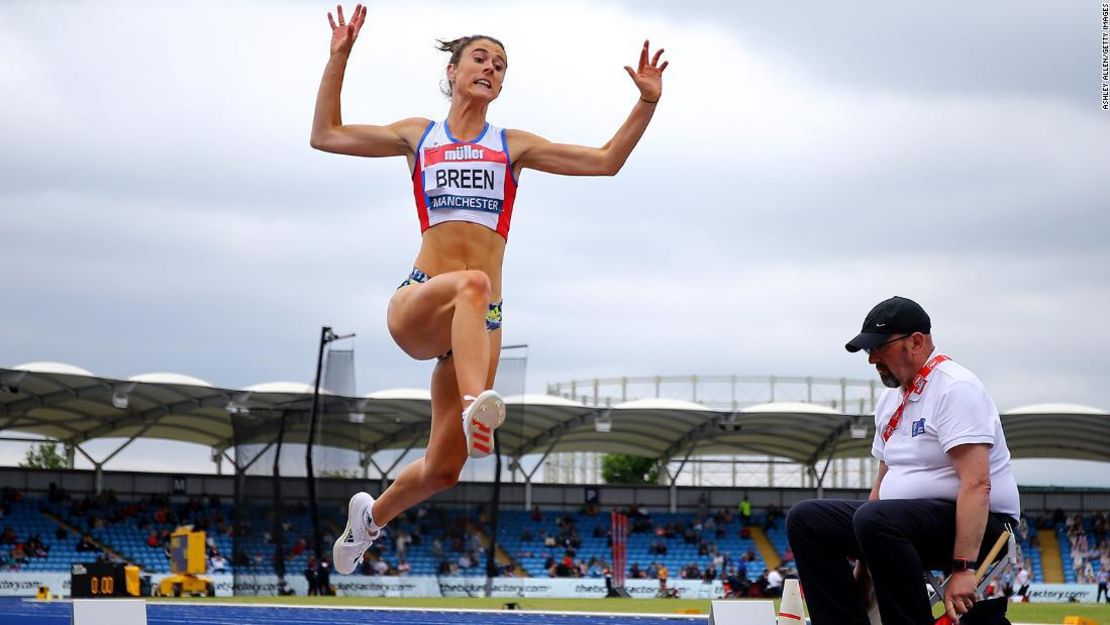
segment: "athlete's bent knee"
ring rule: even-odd
[[[458,483],[461,472],[461,467],[453,467],[429,467],[425,469],[425,485],[437,492],[454,487]]]
[[[481,271],[472,270],[463,272],[458,282],[457,291],[459,297],[478,302],[484,305],[489,302],[492,287],[488,275]]]

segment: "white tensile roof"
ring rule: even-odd
[[[272,442],[284,414],[287,442],[306,441],[313,385],[297,382],[270,382],[239,389],[218,388],[199,378],[175,373],[148,373],[125,379],[99,377],[81,367],[57,362],[34,362],[0,370],[0,422],[7,431],[30,433],[76,445],[95,438],[144,437],[178,440],[209,446],[219,452],[232,446],[232,440],[253,444]],[[844,414],[826,405],[792,402],[760,404],[733,411],[714,410],[694,402],[662,398],[635,399],[612,406],[590,406],[562,397],[530,394],[505,397],[508,420],[497,433],[504,454],[512,456],[553,451],[590,451],[633,454],[664,459],[701,455],[765,455],[813,465],[830,457],[868,456],[874,428],[873,417]],[[321,390],[319,408],[327,445],[354,449],[369,455],[381,449],[406,449],[426,445],[431,421],[430,395],[426,389],[385,389],[362,397],[343,397]],[[1040,404],[1007,411],[1001,418],[1013,457],[1076,458],[1110,462],[1110,413],[1093,407],[1070,404]]]

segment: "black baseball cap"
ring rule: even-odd
[[[929,335],[931,328],[931,322],[929,316],[919,304],[907,298],[895,296],[876,305],[866,316],[860,333],[845,345],[846,350],[853,353],[866,349],[877,347],[897,334],[911,334],[917,332]]]

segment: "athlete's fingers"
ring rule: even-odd
[[[635,72],[631,66],[624,66],[624,68],[629,75],[635,80],[637,76],[636,72]]]
[[[337,9],[338,23],[341,26],[345,24],[344,16],[343,12],[342,5],[337,5]]]
[[[643,47],[641,50],[638,66],[638,71],[642,71],[647,62],[648,58],[648,51],[649,43],[646,39]]]
[[[336,23],[333,18],[333,17],[330,11],[327,15],[330,26],[333,30],[334,31],[337,27]]]
[[[669,61],[664,61],[659,67],[658,69],[660,73],[660,74],[665,70],[669,63]]]
[[[660,48],[655,54],[652,59],[652,64],[653,66],[657,65],[665,49]]]
[[[365,5],[361,5],[361,11],[359,12],[357,26],[356,25],[355,35],[357,36],[364,24],[367,12],[367,8]]]

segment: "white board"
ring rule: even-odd
[[[777,620],[773,601],[765,600],[714,600],[711,604],[709,620],[709,625],[775,625]]]
[[[72,604],[73,608],[73,625],[147,625],[146,601],[140,599],[75,599]]]

